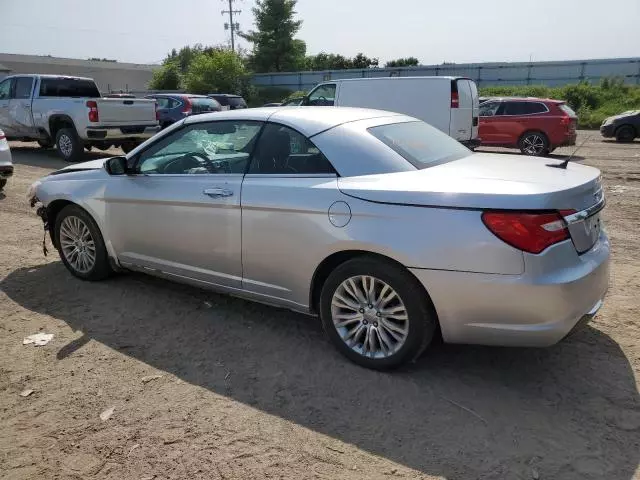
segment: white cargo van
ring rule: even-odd
[[[469,78],[443,77],[393,77],[344,79],[327,82],[317,85],[303,100],[302,105],[317,106],[341,106],[371,108],[406,114],[420,119],[441,130],[469,147],[479,146],[478,129],[479,99],[475,82]]]

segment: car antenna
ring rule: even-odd
[[[573,158],[576,153],[590,138],[590,136],[587,136],[583,142],[572,152],[570,156],[565,159],[562,163],[558,164],[546,164],[546,166],[554,168],[565,169],[567,168],[568,164],[572,158]]]

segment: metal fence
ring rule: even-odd
[[[640,85],[640,57],[630,58],[604,59],[544,62],[449,64],[412,67],[343,70],[257,74],[253,76],[253,85],[260,87],[275,87],[305,91],[324,81],[352,78],[361,78],[421,76],[460,76],[472,78],[479,87],[515,85],[538,85],[557,86],[586,80],[598,83],[602,78],[616,77],[623,78],[625,83]]]

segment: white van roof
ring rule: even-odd
[[[320,83],[334,83],[341,82],[362,81],[385,80],[404,80],[427,79],[443,79],[451,81],[452,80],[461,80],[459,79],[473,80],[467,77],[445,76],[412,76],[394,77],[388,76],[386,77],[369,77],[359,78],[337,79],[326,80]]]

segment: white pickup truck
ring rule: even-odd
[[[56,147],[61,157],[69,162],[81,160],[84,148],[96,148],[105,150],[113,146],[121,147],[126,153],[159,131],[155,100],[123,98],[102,98],[94,80],[87,78],[52,75],[16,75],[7,77],[0,84],[0,126],[9,140],[36,141],[44,148]]]

